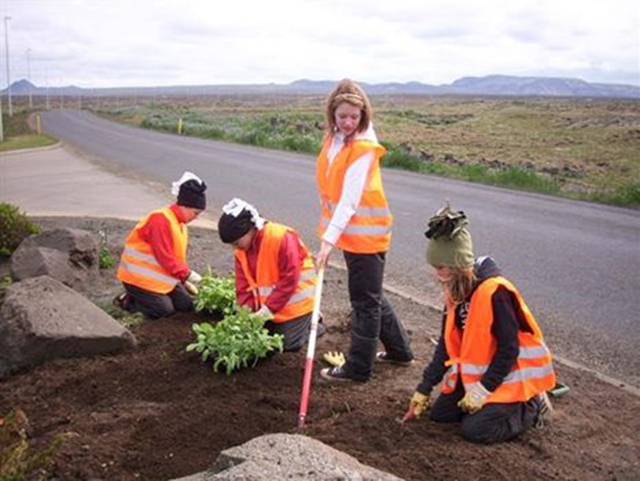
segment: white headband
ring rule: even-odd
[[[234,217],[238,217],[245,210],[251,213],[252,217],[251,220],[258,230],[262,230],[266,219],[261,218],[256,208],[255,207],[243,200],[238,198],[234,198],[226,204],[222,209],[224,214],[230,215]]]
[[[191,172],[185,171],[182,176],[177,182],[173,182],[172,185],[171,193],[176,196],[179,196],[180,187],[182,184],[190,180],[196,180],[200,184],[204,183],[201,179]]]

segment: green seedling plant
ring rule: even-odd
[[[233,313],[236,309],[235,280],[230,277],[219,277],[214,275],[209,268],[198,286],[198,293],[194,301],[196,311],[200,312],[202,311],[210,313],[218,312],[225,316]]]
[[[100,238],[99,259],[99,269],[109,269],[115,264],[115,260],[111,254],[108,248],[107,237],[107,233],[101,230],[99,233]]]
[[[186,351],[190,352],[195,351],[199,353],[203,362],[214,358],[213,368],[214,372],[218,372],[223,365],[228,375],[242,368],[254,368],[260,359],[266,357],[269,352],[276,350],[283,352],[283,336],[279,334],[271,335],[264,326],[265,320],[263,316],[255,314],[245,307],[239,307],[236,311],[228,315],[221,321],[214,325],[206,322],[192,325],[192,329],[196,336],[196,341],[187,346]]]

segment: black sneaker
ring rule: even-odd
[[[387,352],[381,351],[382,352],[377,352],[375,360],[378,362],[387,363],[393,364],[401,366],[410,366],[414,361],[413,359],[407,360],[400,360],[394,359],[389,357]]]
[[[342,382],[355,381],[348,376],[346,371],[342,365],[338,367],[326,368],[321,370],[320,373],[321,377],[329,381],[335,381]]]
[[[118,308],[126,311],[128,306],[128,295],[125,291],[115,297],[112,301],[113,305]]]

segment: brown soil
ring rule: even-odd
[[[38,450],[61,432],[67,439],[51,467],[52,478],[64,480],[126,480],[135,479],[166,480],[208,469],[220,451],[266,433],[295,431],[305,352],[280,354],[260,362],[256,368],[229,375],[212,373],[211,366],[183,349],[192,339],[191,324],[204,319],[194,314],[147,322],[133,330],[140,347],[124,354],[86,359],[61,360],[12,377],[0,385],[0,414],[18,407],[25,411],[30,421],[32,445]],[[560,379],[573,388],[567,396],[556,401],[553,422],[543,430],[533,430],[514,441],[492,446],[476,446],[461,439],[457,425],[438,425],[424,419],[402,425],[398,422],[434,348],[427,334],[437,329],[439,315],[418,304],[391,294],[389,298],[410,331],[418,362],[409,367],[377,366],[374,378],[366,384],[330,385],[319,379],[317,363],[305,434],[356,457],[359,461],[409,480],[436,479],[606,479],[640,479],[640,399],[604,383],[588,373],[557,366]],[[322,305],[329,333],[319,340],[317,353],[349,346],[348,309],[344,272],[332,268],[327,275]],[[231,251],[218,243],[215,232],[191,228],[190,257],[198,270],[210,265],[223,274],[231,268]],[[132,223],[91,219],[40,219],[40,224],[108,231],[115,254]],[[104,272],[99,286],[87,294],[98,303],[111,298],[119,289],[112,272]]]

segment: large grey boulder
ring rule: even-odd
[[[98,277],[99,269],[99,257],[98,242],[95,235],[90,232],[76,229],[61,228],[44,231],[40,234],[31,236],[24,240],[12,255],[11,260],[11,276],[14,281],[19,281],[38,276],[47,275],[58,280],[68,286],[80,291]]]
[[[10,285],[5,290],[4,301],[0,307],[0,378],[27,367],[40,364],[46,361],[61,358],[90,356],[119,351],[136,346],[136,340],[129,331],[83,296],[49,276],[41,276]]]
[[[300,435],[279,433],[260,436],[240,445],[221,452],[212,470],[185,477],[173,481],[264,480],[303,480],[307,481],[344,480],[363,481],[367,480],[386,481],[402,481],[397,477],[362,464],[354,458],[319,441]]]

